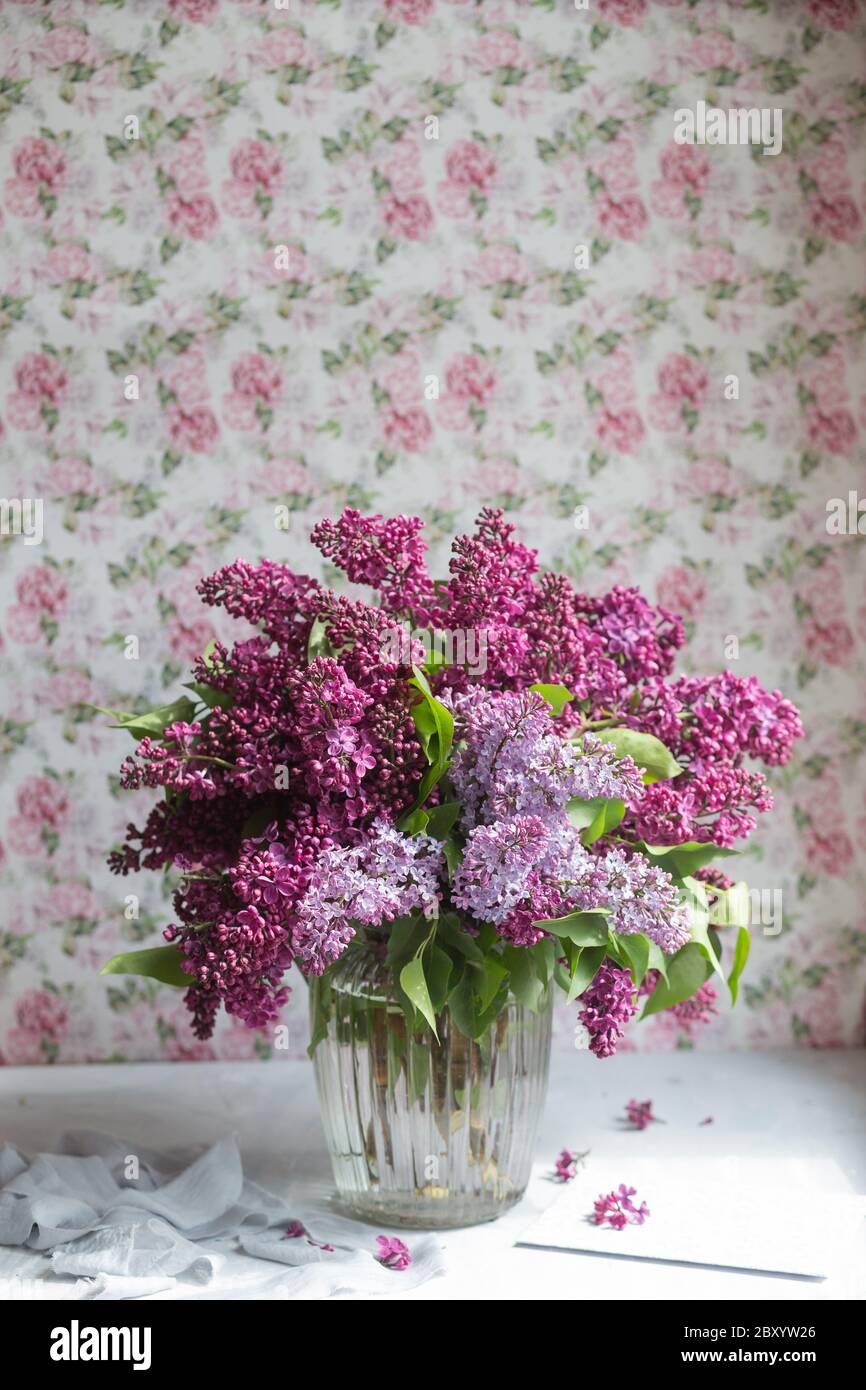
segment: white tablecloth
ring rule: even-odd
[[[566,1147],[621,1157],[622,1181],[629,1182],[629,1158],[639,1154],[664,1164],[666,1155],[692,1155],[698,1169],[702,1158],[737,1155],[765,1175],[767,1159],[798,1160],[818,1198],[833,1188],[866,1193],[866,1051],[790,1052],[623,1054],[601,1063],[588,1054],[557,1054],[553,1059],[550,1093],[536,1153],[536,1170],[525,1201],[496,1223],[440,1235],[449,1273],[404,1296],[415,1299],[827,1299],[862,1299],[866,1294],[866,1243],[860,1241],[850,1267],[821,1282],[521,1248],[513,1244],[560,1190],[547,1178],[558,1150]],[[238,1062],[0,1068],[0,1136],[28,1153],[49,1149],[64,1129],[104,1130],[158,1151],[212,1142],[230,1131],[238,1134],[247,1175],[279,1195],[301,1202],[325,1196],[331,1186],[310,1063],[242,1063]],[[232,1254],[206,1294],[227,1297],[262,1263]],[[623,1126],[624,1106],[632,1098],[653,1101],[656,1114],[667,1122],[636,1133]],[[0,1277],[20,1268],[21,1252],[0,1247]],[[193,1298],[206,1291],[181,1285],[160,1297]],[[37,1278],[45,1262],[28,1254],[26,1275]]]

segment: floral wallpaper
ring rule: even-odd
[[[4,1063],[301,1055],[306,1043],[302,982],[288,1007],[289,1051],[230,1022],[206,1045],[191,1038],[179,993],[136,978],[98,978],[95,968],[129,943],[156,944],[169,915],[170,885],[110,877],[104,855],[151,798],[118,793],[116,772],[127,743],[91,705],[147,708],[175,697],[193,656],[225,629],[193,592],[197,577],[236,557],[272,556],[321,575],[308,527],[344,507],[425,513],[434,553],[486,503],[503,506],[544,560],[594,590],[632,582],[688,620],[685,668],[754,673],[801,704],[807,735],[794,762],[773,777],[778,803],[741,870],[781,910],[756,937],[741,1003],[692,1039],[664,1017],[632,1031],[632,1047],[847,1046],[864,1042],[866,799],[866,561],[856,519],[866,446],[864,247],[866,208],[866,12],[859,0],[615,0],[467,3],[463,0],[53,0],[0,6],[1,238],[0,494],[24,506],[6,508],[0,546],[0,757],[0,1054]],[[778,109],[784,116],[783,149],[674,142],[675,111],[697,104]],[[827,524],[833,498],[845,507],[845,524]],[[571,1045],[568,1012],[560,1019],[559,1046]]]

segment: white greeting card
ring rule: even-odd
[[[518,1240],[519,1245],[818,1278],[827,1277],[841,1268],[855,1240],[863,1241],[866,1198],[846,1189],[844,1176],[835,1164],[772,1159],[640,1157],[619,1156],[591,1156],[585,1168],[564,1187],[562,1194]],[[617,1230],[590,1221],[597,1196],[618,1189],[620,1182],[636,1189],[635,1206],[645,1200],[651,1212],[644,1224]]]

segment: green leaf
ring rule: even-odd
[[[475,938],[466,931],[462,929],[456,916],[445,914],[439,920],[437,935],[439,940],[458,952],[471,962],[475,964],[481,964],[484,958],[484,954]]]
[[[591,826],[597,817],[601,809],[609,803],[604,798],[598,798],[587,800],[581,800],[577,798],[572,798],[568,801],[566,809],[569,821],[576,829],[583,830]]]
[[[671,958],[665,954],[661,947],[654,942],[649,942],[649,953],[647,965],[647,972],[655,970],[660,973],[666,981],[668,977],[668,965]]]
[[[747,926],[740,926],[735,947],[733,966],[727,981],[733,1003],[737,1001],[740,977],[748,959],[751,941],[751,936]]]
[[[426,978],[434,1015],[443,1009],[448,997],[448,991],[452,973],[452,962],[447,952],[434,942],[430,946],[426,954]]]
[[[469,975],[465,974],[451,994],[449,1001],[449,1008],[453,1019],[459,1031],[469,1038],[474,1038],[477,1021],[474,993]]]
[[[512,993],[519,1003],[531,1011],[535,1012],[544,993],[545,985],[539,977],[534,958],[534,947],[524,947],[507,946],[502,956],[510,976],[509,986]]]
[[[536,928],[546,931],[557,937],[568,939],[580,947],[606,945],[608,938],[607,911],[597,909],[581,913],[577,912],[557,919],[542,919],[532,923]]]
[[[738,881],[729,888],[724,890],[709,887],[709,892],[713,895],[710,904],[710,920],[713,925],[741,928],[748,928],[751,921],[751,905],[748,887],[745,881]]]
[[[709,865],[719,858],[731,857],[739,852],[735,850],[721,848],[715,845],[701,842],[688,842],[675,846],[654,846],[640,842],[636,847],[649,858],[662,861],[660,866],[676,877],[684,878]]]
[[[724,979],[724,975],[718,955],[709,934],[710,924],[709,908],[706,887],[702,882],[691,877],[686,877],[682,882],[681,888],[689,914],[691,939],[700,946],[715,971]]]
[[[451,664],[444,654],[444,652],[433,646],[424,662],[424,668],[425,673],[433,674],[439,670]]]
[[[532,954],[534,958],[538,977],[546,987],[553,977],[559,948],[558,943],[554,937],[545,937],[532,948]]]
[[[407,915],[393,920],[390,925],[386,950],[386,961],[395,973],[411,958],[418,954],[430,933],[430,925],[425,918],[419,915]]]
[[[402,968],[399,979],[401,987],[412,1004],[423,1016],[437,1038],[435,1014],[426,979],[422,954],[418,954]]]
[[[569,979],[567,995],[567,1002],[572,1003],[591,983],[604,960],[607,953],[606,945],[581,949],[577,952],[573,963]]]
[[[400,828],[407,836],[413,836],[427,832],[429,820],[428,813],[421,808],[403,817],[400,823]]]
[[[438,736],[438,730],[434,712],[421,701],[413,707],[413,720],[422,748],[429,763],[433,761],[436,751],[436,740]]]
[[[328,626],[323,619],[317,617],[313,622],[309,634],[307,646],[307,665],[319,657],[333,657],[336,653],[328,636]]]
[[[203,652],[201,658],[204,665],[210,669],[214,669],[215,664],[212,658],[217,644],[215,639],[211,639],[208,643]]]
[[[452,1017],[458,1029],[466,1036],[476,1041],[482,1038],[496,1019],[507,1002],[508,992],[507,976],[503,973],[502,981],[487,1008],[480,1008],[475,992],[471,972],[467,971],[451,994],[448,1002]]]
[[[413,708],[412,713],[429,765],[420,782],[414,804],[398,824],[398,828],[403,828],[404,821],[423,805],[432,788],[437,784],[448,766],[453,740],[453,718],[449,710],[434,697],[422,668],[413,664],[413,676],[408,683],[420,692],[422,698]]]
[[[192,721],[197,704],[188,697],[181,697],[173,703],[159,707],[141,714],[135,714],[97,706],[90,706],[99,712],[108,715],[117,721],[115,727],[126,729],[138,742],[145,737],[161,737],[166,727],[177,721],[188,723]]]
[[[642,1017],[646,1017],[664,1010],[691,997],[705,982],[712,971],[700,946],[690,941],[668,960],[667,971],[667,980],[660,979],[647,1001]]]
[[[570,800],[567,807],[567,814],[572,825],[583,831],[582,840],[587,845],[594,843],[600,836],[613,830],[619,825],[625,814],[625,803],[619,799],[607,799],[598,798],[587,801]]]
[[[274,821],[274,812],[273,805],[267,803],[252,812],[243,823],[240,833],[240,841],[262,837],[264,830]]]
[[[552,708],[552,712],[554,716],[560,715],[564,709],[566,704],[573,700],[574,696],[565,686],[558,684],[534,683],[529,688],[533,691],[539,693]]]
[[[625,727],[614,727],[600,730],[599,737],[606,743],[613,744],[619,757],[631,756],[634,762],[644,770],[644,782],[654,782],[675,777],[684,770],[663,743],[654,736]]]
[[[412,1040],[409,1046],[406,1058],[406,1070],[408,1086],[408,1103],[411,1110],[425,1092],[429,1081],[432,1055],[430,1049],[425,1043]]]
[[[463,856],[463,852],[454,839],[450,837],[443,842],[443,852],[448,868],[449,882],[453,880],[462,862]]]
[[[219,690],[211,686],[196,682],[184,683],[184,688],[192,691],[198,698],[210,708],[217,706],[223,709],[229,709],[234,704],[234,697],[230,692]]]
[[[459,802],[454,801],[440,804],[431,808],[426,812],[427,822],[426,833],[437,840],[445,841],[460,813],[461,807]]]
[[[506,974],[495,996],[487,1008],[479,1012],[476,1017],[475,1030],[472,1036],[476,1041],[482,1038],[499,1016],[508,1001],[508,983]]]
[[[626,935],[617,935],[616,943],[622,955],[626,960],[631,971],[635,985],[639,986],[645,978],[649,965],[650,948],[653,943],[642,933],[637,933]]]
[[[311,993],[311,1038],[307,1050],[308,1057],[312,1057],[318,1044],[327,1036],[329,1019],[332,1007],[332,989],[327,977],[311,976],[307,978]]]
[[[174,945],[166,946],[124,953],[113,957],[100,970],[100,975],[125,974],[143,976],[158,980],[163,983],[178,987],[190,988],[194,982],[192,977],[181,969],[181,963],[185,958],[179,947]]]
[[[496,996],[507,975],[507,969],[500,960],[493,956],[487,956],[476,979],[476,991],[478,996],[479,1008],[482,1013],[488,1009]]]

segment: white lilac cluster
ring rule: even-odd
[[[419,909],[428,918],[438,911],[443,860],[439,842],[424,834],[408,837],[380,818],[372,825],[364,841],[354,847],[329,849],[319,857],[312,879],[298,905],[291,943],[297,960],[306,973],[321,974],[341,954],[355,933],[352,922],[376,926]]]

